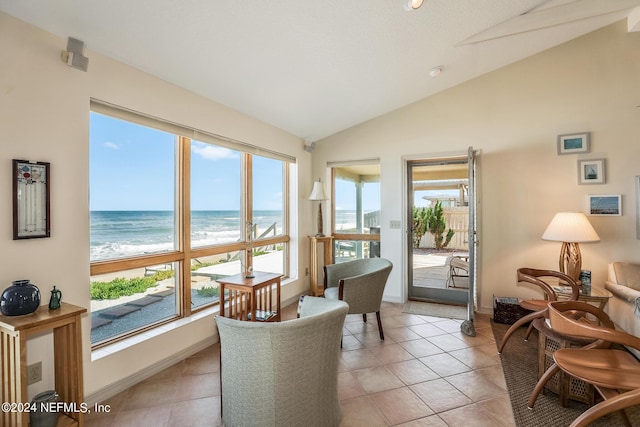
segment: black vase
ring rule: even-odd
[[[29,314],[33,312],[39,307],[41,298],[39,288],[35,285],[30,283],[29,279],[13,281],[11,286],[5,289],[0,298],[0,311],[3,315],[10,316],[15,316]]]

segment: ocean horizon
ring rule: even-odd
[[[175,220],[173,211],[153,210],[138,211],[134,210],[97,210],[90,212],[90,261],[96,261],[170,251],[174,249],[175,233]],[[193,210],[191,214],[191,232],[192,248],[239,241],[241,236],[240,210]],[[282,233],[283,215],[282,210],[256,210],[252,213],[258,236],[274,225],[278,234]],[[336,229],[347,229],[355,227],[355,211],[340,211],[336,212]]]

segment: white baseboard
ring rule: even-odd
[[[212,338],[208,338],[178,352],[169,357],[134,374],[121,381],[112,384],[90,395],[85,397],[84,401],[91,407],[95,404],[102,402],[111,397],[127,389],[164,370],[203,350],[211,345],[218,342],[219,338],[216,331],[216,335]]]

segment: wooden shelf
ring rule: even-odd
[[[50,310],[45,306],[39,307],[34,313],[22,316],[8,316],[0,315],[0,345],[2,356],[2,367],[10,367],[0,370],[3,386],[1,394],[2,402],[17,403],[27,403],[27,390],[26,341],[32,335],[49,331],[53,331],[54,351],[55,389],[60,396],[59,401],[70,403],[75,402],[79,408],[84,399],[83,388],[83,371],[80,315],[88,311],[84,308],[63,302],[60,309]],[[29,423],[29,413],[3,412],[0,416],[0,425],[16,427],[27,427]],[[84,413],[61,414],[57,423],[58,427],[76,426],[80,427],[84,426]]]
[[[324,293],[324,287],[322,281],[319,277],[319,274],[322,270],[319,265],[318,260],[318,247],[321,243],[324,249],[323,256],[323,265],[328,265],[333,263],[333,236],[307,236],[310,240],[310,295],[315,296],[322,296]]]

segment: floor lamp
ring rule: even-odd
[[[309,201],[318,201],[318,209],[317,230],[316,237],[324,237],[323,230],[322,204],[322,201],[329,199],[326,195],[323,184],[320,179],[316,182],[315,182],[310,196],[309,197]]]
[[[559,260],[559,270],[579,282],[579,278],[581,270],[581,256],[579,243],[594,242],[601,240],[584,213],[570,212],[558,212],[554,217],[543,234],[541,239],[545,240],[562,242],[562,245]]]

